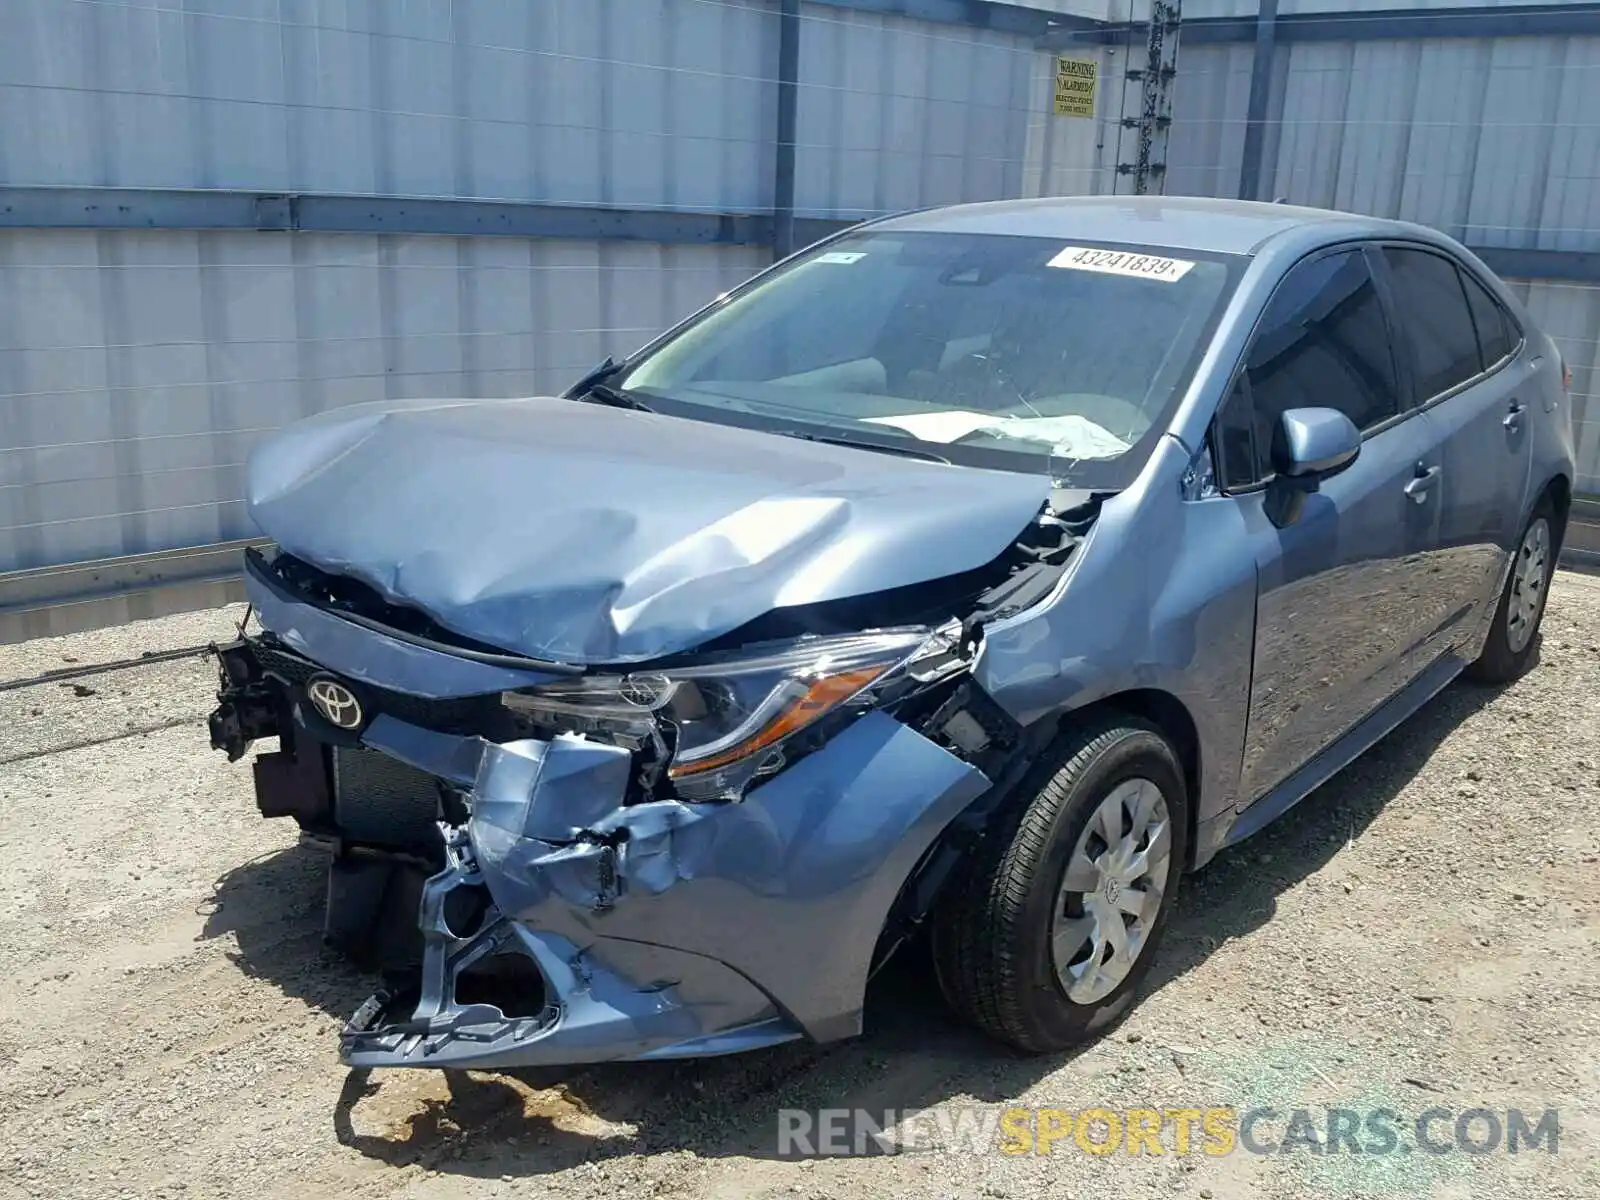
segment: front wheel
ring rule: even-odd
[[[1170,744],[1156,729],[1132,717],[1112,716],[1063,734],[1021,786],[1018,802],[979,846],[937,911],[932,926],[933,955],[942,990],[958,1013],[996,1038],[1026,1052],[1049,1052],[1084,1041],[1114,1024],[1130,1008],[1172,911],[1186,851],[1187,800],[1182,768]]]
[[[1516,679],[1527,670],[1536,644],[1536,635],[1543,615],[1555,562],[1554,511],[1547,497],[1540,501],[1522,535],[1482,653],[1464,672],[1470,678],[1481,682],[1502,683]]]

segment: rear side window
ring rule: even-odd
[[[1462,271],[1461,276],[1467,295],[1470,309],[1477,332],[1483,368],[1487,370],[1495,366],[1512,354],[1521,341],[1521,332],[1502,306],[1468,271]]]
[[[1225,488],[1248,486],[1270,475],[1270,446],[1282,412],[1299,407],[1329,407],[1343,412],[1364,432],[1399,414],[1401,407],[1388,325],[1363,252],[1351,249],[1295,266],[1278,286],[1258,326],[1240,378],[1217,419],[1217,454]]]
[[[1461,278],[1454,262],[1428,251],[1390,247],[1382,251],[1389,265],[1398,317],[1409,336],[1413,366],[1413,399],[1421,404],[1477,375],[1482,369],[1477,333]]]

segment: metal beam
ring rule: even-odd
[[[1600,252],[1471,246],[1472,251],[1497,274],[1507,279],[1600,283]]]
[[[245,192],[118,189],[114,188],[0,188],[0,228],[36,228],[303,231],[646,241],[662,244],[719,244],[774,246],[775,217],[769,213],[695,212],[463,200],[309,195],[286,196]],[[1600,282],[1600,252],[1473,247],[1486,263],[1500,275],[1519,279]],[[792,247],[802,248],[858,222],[793,216]]]
[[[1407,39],[1600,36],[1600,3],[1585,2],[1565,4],[1493,5],[1431,9],[1394,9],[1353,12],[1301,13],[1278,16],[1275,23],[1275,37],[1278,42],[1338,42]],[[1257,37],[1257,18],[1249,14],[1235,17],[1197,18],[1185,20],[1183,38],[1185,45],[1253,42]],[[1046,34],[1042,41],[1047,48],[1076,41],[1120,45],[1126,39],[1130,25],[1119,22],[1072,34],[1057,31]]]
[[[0,229],[132,229],[301,231],[644,241],[662,244],[718,244],[768,246],[774,242],[774,218],[768,213],[679,211],[579,205],[338,195],[286,195],[237,191],[198,191],[163,189],[0,187]],[[849,223],[801,218],[794,220],[793,244],[804,246]]]
[[[811,0],[815,5],[872,13],[907,17],[933,23],[959,25],[1038,38],[1050,34],[1098,28],[1103,24],[1091,18],[1057,12],[1025,4],[1001,3],[990,0]]]
[[[304,231],[534,237],[593,240],[637,240],[668,244],[771,244],[771,218],[765,214],[674,211],[597,206],[338,195],[284,195],[235,191],[195,191],[168,189],[70,188],[0,188],[0,228],[52,228]]]
[[[458,199],[409,199],[305,195],[289,198],[291,224],[280,227],[306,231],[508,236],[592,240],[623,240],[675,244],[770,244],[771,219],[763,215],[723,212],[694,212],[528,203],[489,202]]]
[[[796,249],[802,249],[836,233],[861,223],[857,220],[838,220],[822,218],[796,218],[794,222],[794,245]]]
[[[1263,199],[1260,193],[1260,177],[1276,47],[1276,26],[1278,15],[1278,0],[1260,0],[1255,23],[1255,47],[1247,108],[1238,198],[1249,200]]]
[[[66,604],[77,604],[188,585],[231,581],[239,576],[243,551],[248,547],[265,547],[272,544],[267,539],[253,538],[128,556],[6,572],[0,572],[0,619]]]
[[[774,176],[773,253],[775,262],[786,257],[795,250],[795,218],[799,59],[801,32],[800,0],[781,0],[777,84],[777,109]]]

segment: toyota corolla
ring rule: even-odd
[[[1127,1011],[1155,957],[1184,875],[1296,804],[1459,675],[1503,682],[1529,666],[1574,478],[1570,405],[1562,357],[1511,291],[1464,247],[1426,228],[1339,213],[1225,201],[1113,198],[984,203],[859,225],[764,272],[623,361],[608,361],[560,398],[386,402],[330,411],[285,429],[251,458],[248,505],[274,550],[247,556],[247,587],[262,629],[225,647],[212,742],[234,760],[274,736],[252,764],[258,805],[332,853],[326,932],[395,978],[350,1019],[341,1055],[356,1066],[485,1067],[708,1055],[859,1033],[868,979],[903,944],[925,941],[952,1007],[1001,1041],[1042,1053],[1094,1036]]]

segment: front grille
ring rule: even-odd
[[[333,748],[334,823],[342,836],[354,842],[430,855],[438,849],[439,836],[436,822],[439,804],[438,784],[434,777],[380,753],[364,748]]]
[[[264,673],[273,675],[296,687],[303,687],[312,675],[319,673],[320,669],[309,661],[292,654],[278,650],[263,642],[257,642],[252,647],[254,657]]]
[[[460,698],[432,699],[352,681],[338,676],[355,691],[370,716],[382,713],[407,724],[442,733],[491,737],[511,719],[499,700],[498,693]],[[271,642],[259,640],[252,645],[255,658],[263,672],[280,679],[301,695],[308,680],[317,674],[335,674]]]

